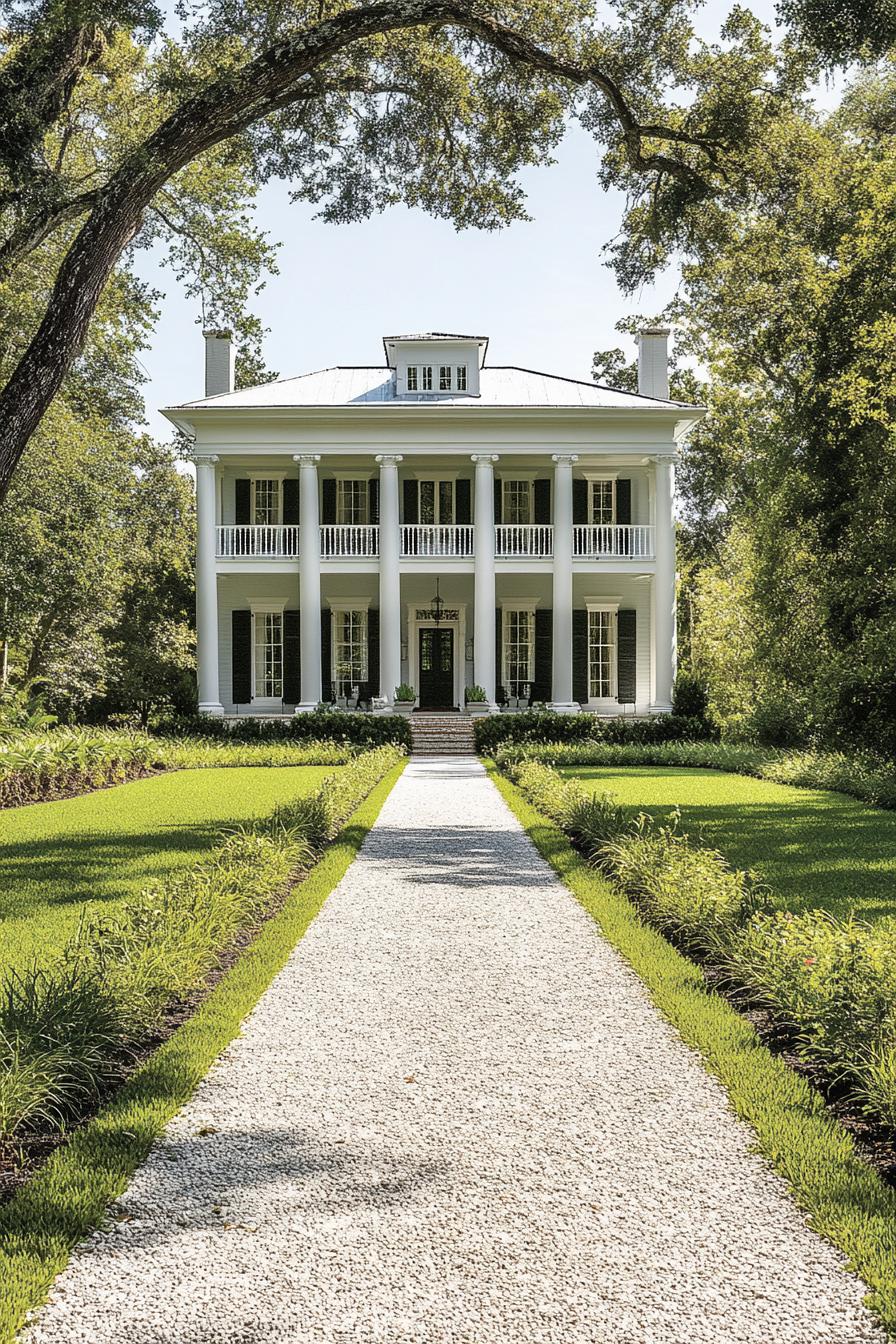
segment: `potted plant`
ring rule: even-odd
[[[408,714],[412,712],[416,699],[416,693],[413,687],[406,683],[403,683],[395,688],[394,697],[394,710],[399,713]]]
[[[466,710],[469,715],[483,715],[489,713],[490,708],[484,688],[478,685],[466,687],[465,694]]]

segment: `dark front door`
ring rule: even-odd
[[[425,628],[419,631],[420,705],[421,709],[437,709],[452,708],[454,703],[454,631],[449,629]]]

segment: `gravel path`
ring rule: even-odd
[[[724,1092],[657,1014],[642,986],[534,849],[476,761],[452,759],[413,761],[390,795],[360,854],[293,955],[189,1105],[174,1120],[114,1212],[118,1217],[80,1249],[27,1338],[33,1344],[253,1344],[257,1341],[448,1344],[851,1344],[883,1340],[861,1305],[863,1289],[831,1247],[808,1230],[781,1183],[751,1150],[751,1134],[728,1111]]]

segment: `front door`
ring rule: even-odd
[[[454,633],[452,629],[424,628],[419,631],[420,705],[421,709],[445,709],[454,707]]]

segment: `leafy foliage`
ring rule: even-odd
[[[602,719],[590,714],[567,715],[551,711],[534,710],[510,714],[491,715],[473,722],[477,752],[490,755],[501,745],[510,743],[607,742],[653,743],[702,739],[712,735],[712,729],[702,720],[674,715],[662,715],[647,719],[622,718]]]

